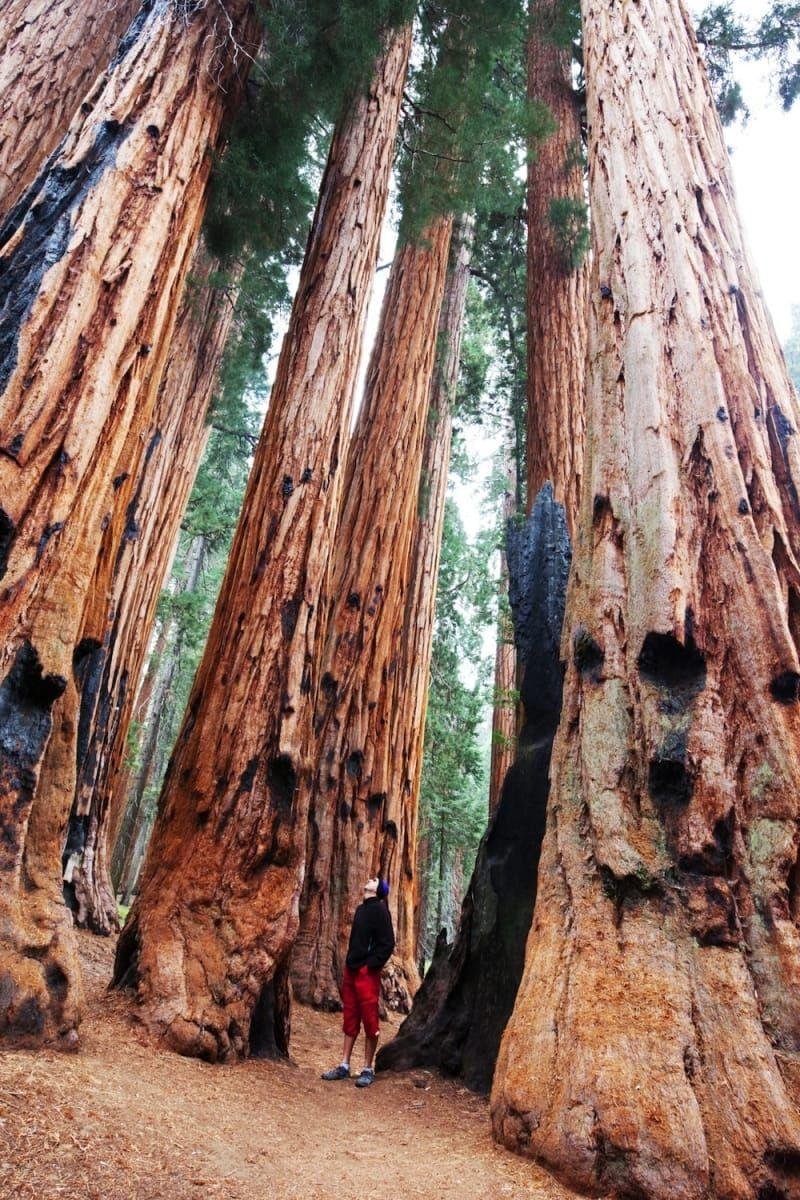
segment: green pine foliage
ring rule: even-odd
[[[720,116],[725,125],[740,117],[747,118],[748,111],[740,84],[736,78],[736,59],[742,56],[752,59],[766,59],[774,75],[778,95],[785,110],[790,110],[800,93],[800,4],[773,0],[760,20],[747,19],[738,15],[737,6],[729,0],[707,6],[696,23],[697,38],[704,50],[707,67]]]
[[[486,721],[489,663],[485,661],[482,640],[486,610],[493,598],[484,547],[470,544],[453,500],[448,500],[444,522],[420,799],[420,838],[426,849],[421,866],[425,928],[421,930],[422,955],[428,958],[441,925],[453,934],[463,893],[471,873],[477,848],[486,825],[488,784],[488,747]],[[463,672],[464,663],[479,664],[474,679],[466,679]]]
[[[411,0],[273,0],[261,7],[264,26],[263,53],[251,71],[246,95],[233,126],[225,154],[213,173],[206,229],[211,250],[221,257],[236,256],[247,246],[262,259],[291,245],[295,262],[301,258],[314,197],[308,170],[315,149],[323,158],[331,129],[354,92],[367,86],[386,31],[411,19],[414,6]]]
[[[399,167],[400,240],[416,240],[436,215],[471,213],[482,189],[491,186],[493,160],[510,143],[525,141],[532,118],[525,96],[524,75],[519,74],[526,29],[526,6],[519,0],[453,0],[449,3],[422,6],[419,23],[421,53],[408,89],[407,105],[402,125]]]

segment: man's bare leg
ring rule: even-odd
[[[353,1047],[356,1040],[356,1036],[352,1036],[344,1035],[343,1046],[342,1065],[349,1065]]]
[[[375,1037],[367,1037],[365,1034],[365,1066],[371,1069],[373,1068],[375,1055],[379,1038],[377,1034]]]

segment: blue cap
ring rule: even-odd
[[[384,879],[379,879],[376,891],[376,894],[379,899],[385,899],[389,894],[390,889],[388,884]]]

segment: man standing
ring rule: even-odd
[[[369,878],[364,886],[364,899],[355,912],[352,925],[341,991],[343,1006],[343,1054],[341,1064],[322,1074],[324,1080],[330,1081],[350,1078],[350,1056],[362,1023],[365,1036],[365,1064],[354,1085],[366,1088],[374,1082],[374,1060],[379,1034],[379,1006],[381,971],[394,950],[395,940],[391,918],[385,900],[389,892],[388,884],[377,876]]]

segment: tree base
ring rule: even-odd
[[[193,960],[188,963],[172,941],[163,940],[157,950],[151,941],[150,953],[157,959],[159,994],[168,997],[154,1004],[149,970],[143,968],[138,915],[132,911],[118,940],[111,987],[135,990],[141,1007],[135,1017],[175,1053],[212,1062],[233,1062],[249,1057],[276,1059],[289,1057],[291,990],[287,965],[279,965],[256,993],[253,974],[237,963],[237,979],[231,977],[234,955],[225,953],[219,945],[205,944],[207,960],[199,959],[199,944],[193,948]],[[187,981],[203,979],[193,998],[187,994]],[[216,982],[212,989],[208,981],[213,973]],[[165,987],[179,979],[181,987]]]
[[[0,925],[11,932],[0,943],[0,1038],[3,1042],[34,1049],[46,1044],[65,1050],[77,1049],[79,1042],[78,1028],[83,1004],[83,991],[74,937],[68,912],[35,889],[26,899],[26,916],[2,914]]]

